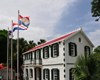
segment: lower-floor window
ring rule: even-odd
[[[26,77],[28,77],[28,69],[26,69]]]
[[[34,70],[30,69],[30,77],[33,77],[33,71]]]
[[[43,72],[43,79],[46,80],[50,80],[49,75],[49,69],[44,69]]]
[[[69,75],[70,79],[68,80],[75,80],[74,73],[73,73],[75,70],[75,68],[71,68],[69,71]]]
[[[59,80],[59,69],[53,69],[51,70],[52,80]]]

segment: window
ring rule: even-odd
[[[47,46],[43,48],[43,58],[49,58],[49,47]]]
[[[75,80],[74,73],[73,73],[75,70],[75,68],[71,68],[69,71],[69,77],[70,79],[68,80]]]
[[[30,69],[30,76],[32,79],[33,75],[33,71],[34,70]]]
[[[82,41],[80,37],[79,40],[80,44]]]
[[[39,50],[37,50],[36,53],[36,59],[39,59]]]
[[[41,49],[39,49],[35,51],[34,54],[34,59],[39,59],[37,60],[41,59]]]
[[[55,57],[59,56],[59,44],[57,42],[55,45],[54,43],[51,47],[51,57]]]
[[[28,69],[26,69],[26,77],[28,77]]]
[[[57,69],[53,69],[51,70],[52,80],[59,80],[59,70]]]
[[[69,45],[69,55],[72,56],[77,56],[77,45],[74,43],[70,42]]]
[[[85,46],[85,53],[88,55],[90,55],[90,47],[89,46]]]
[[[49,69],[44,69],[43,72],[43,79],[45,80],[49,80],[50,79],[49,76]]]

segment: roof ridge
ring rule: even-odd
[[[42,47],[56,42],[66,38],[67,37],[80,30],[82,30],[80,28],[78,29],[68,33],[67,34],[54,39],[47,42],[39,45],[23,53],[23,54],[29,52],[33,51],[34,50],[38,49]]]

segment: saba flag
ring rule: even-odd
[[[24,17],[20,15],[19,16],[19,25],[24,26],[22,27],[27,27],[27,29],[30,23],[29,17]]]
[[[16,30],[18,30],[18,24],[17,23],[13,23],[13,32]],[[19,26],[19,30],[27,30],[27,27],[20,25]]]

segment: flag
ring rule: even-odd
[[[29,17],[24,17],[20,15],[19,16],[19,25],[21,25],[28,28],[28,27],[30,23]]]
[[[18,24],[17,23],[13,23],[13,32],[16,30],[18,30]],[[27,27],[20,25],[19,26],[19,30],[27,30]]]
[[[12,31],[10,29],[9,32],[9,36],[11,36]]]

